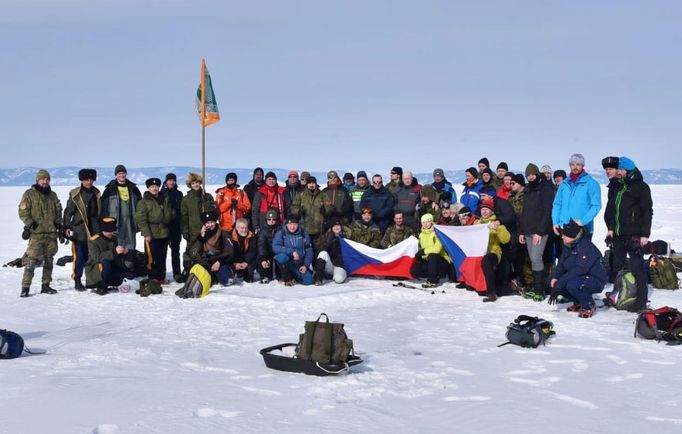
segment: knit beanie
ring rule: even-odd
[[[433,214],[427,213],[421,217],[421,221],[422,225],[424,222],[433,222],[434,220]]]
[[[225,178],[225,180],[226,184],[229,179],[233,179],[235,182],[236,183],[238,178],[237,174],[233,172],[228,172]]]
[[[482,163],[486,165],[486,167],[490,167],[490,164],[488,159],[486,158],[488,157],[482,157],[478,162],[478,164],[480,164]]]
[[[126,173],[127,175],[127,170],[125,166],[121,164],[120,164],[116,166],[114,171],[114,175],[116,175],[121,172]]]
[[[173,180],[177,182],[177,178],[176,174],[172,173],[167,173],[169,174],[166,174],[165,178],[166,182],[168,180]]]
[[[402,176],[403,172],[403,169],[401,167],[397,166],[396,166],[392,168],[391,172],[394,172],[400,176]]]
[[[40,169],[36,174],[36,182],[37,182],[42,179],[47,179],[48,181],[51,179],[48,171],[44,169]]]
[[[527,177],[532,174],[539,176],[540,172],[536,164],[530,163],[526,166],[525,173],[526,177]]]
[[[567,173],[564,170],[560,169],[553,173],[553,178],[561,177],[564,179],[568,178],[567,177]]]
[[[575,153],[574,155],[573,153],[569,159],[569,164],[576,163],[580,164],[584,166],[585,164],[585,159],[583,155],[579,153]]]
[[[550,166],[546,164],[540,168],[540,172],[544,173],[548,173],[546,172],[552,173],[552,170]]]
[[[277,180],[277,176],[276,175],[273,171],[268,171],[264,178],[264,179],[273,178],[276,180]]]
[[[503,169],[506,171],[509,171],[508,166],[506,162],[500,162],[497,167],[496,170]]]
[[[512,178],[512,180],[516,183],[521,185],[525,187],[526,183],[524,176],[521,174],[515,174]]]
[[[479,176],[478,171],[477,169],[473,167],[469,167],[469,168],[465,170],[465,172],[469,172],[473,177],[477,179]]]

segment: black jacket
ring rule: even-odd
[[[346,238],[346,234],[342,232],[340,236],[335,236],[331,229],[323,235],[323,238],[320,251],[327,251],[330,257],[331,261],[333,265],[339,267],[344,268],[344,264],[341,249],[340,242],[340,238]]]
[[[282,226],[276,224],[271,226],[263,226],[256,236],[257,252],[257,257],[258,261],[271,260],[274,256],[272,245],[273,238],[277,232]]]
[[[614,193],[612,198],[611,189],[609,191],[609,200],[605,214],[605,219],[608,230],[613,230],[615,236],[626,236],[649,237],[652,223],[653,207],[650,188],[644,181],[640,171],[636,167],[619,183],[621,188],[614,187]]]
[[[554,191],[551,185],[542,174],[537,176],[535,182],[529,182],[524,190],[524,199],[523,212],[520,217],[519,234],[536,234],[541,236],[548,235],[552,230],[552,207],[554,199]]]
[[[176,234],[181,234],[181,204],[183,196],[182,192],[176,188],[170,189],[164,184],[161,190],[169,199],[169,203],[171,207],[175,212],[174,217],[171,221],[168,226],[170,232]]]
[[[503,198],[495,196],[493,199],[494,205],[494,212],[498,220],[501,224],[505,226],[510,233],[515,233],[517,228],[517,219],[512,206],[509,201]]]

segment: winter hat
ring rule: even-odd
[[[217,210],[208,210],[210,211],[202,212],[200,217],[203,224],[204,223],[211,221],[217,221],[219,217],[218,214]]]
[[[529,163],[526,168],[525,171],[525,173],[526,177],[527,177],[532,174],[538,176],[540,175],[540,171],[536,165],[532,163]]]
[[[100,231],[103,232],[116,232],[117,228],[117,222],[115,218],[109,217],[104,217],[99,220]]]
[[[397,174],[402,177],[403,171],[402,167],[396,166],[392,168],[391,172],[395,172]]]
[[[201,183],[203,179],[202,179],[201,175],[198,174],[193,172],[189,172],[185,180],[186,186],[191,189],[191,184],[195,182],[197,182]]]
[[[433,202],[435,202],[437,194],[434,188],[431,184],[427,184],[422,187],[421,192],[422,197],[426,197]]]
[[[373,214],[373,212],[372,208],[368,207],[365,207],[361,209],[361,214]]]
[[[79,170],[78,177],[80,182],[81,181],[82,181],[90,179],[94,181],[96,181],[97,175],[97,173],[95,169],[84,169],[86,168]]]
[[[444,172],[442,168],[436,168],[433,172],[433,177],[439,176],[444,177]]]
[[[330,170],[327,174],[327,179],[332,180],[334,180],[338,178],[338,174],[336,171],[332,170]]]
[[[276,175],[273,171],[268,171],[264,178],[264,179],[273,178],[276,180],[277,180],[277,176]]]
[[[573,153],[569,159],[569,164],[576,163],[580,164],[584,166],[585,164],[585,159],[583,155],[579,153],[575,153],[574,155]]]
[[[484,194],[493,197],[496,195],[496,189],[491,185],[486,185],[482,187],[479,192],[480,194]]]
[[[515,174],[512,179],[514,182],[523,186],[527,185],[526,184],[524,176],[521,174]]]
[[[471,213],[471,209],[467,206],[463,206],[465,207],[460,208],[457,214],[461,216],[470,215]]]
[[[540,172],[545,173],[550,172],[548,173],[552,173],[552,170],[550,166],[546,164],[541,167]]]
[[[307,178],[307,182],[309,183],[313,183],[317,184],[317,180],[315,176],[308,176]]]
[[[610,156],[603,158],[601,162],[604,169],[610,168],[617,169],[618,169],[619,162],[619,158],[615,156]]]
[[[481,175],[485,174],[484,173],[489,175],[492,178],[494,178],[495,174],[490,168],[485,168],[484,170],[480,172]]]
[[[286,223],[299,223],[299,219],[298,215],[294,214],[289,214],[286,218]]]
[[[500,162],[497,167],[496,170],[503,169],[506,171],[509,171],[508,166],[506,162]]]
[[[307,182],[311,175],[308,171],[302,171],[300,175],[300,179],[303,180],[305,180]]]
[[[264,173],[264,170],[260,167],[256,167],[258,168],[255,168],[253,172],[253,176],[257,175],[255,174],[259,172],[262,174]]]
[[[171,179],[177,182],[177,178],[176,174],[172,173],[168,173],[167,175],[166,173],[165,180],[171,180]]]
[[[125,166],[121,164],[120,164],[116,166],[114,171],[114,175],[119,174],[117,173],[123,172],[127,174],[127,170]]]
[[[161,180],[158,178],[150,178],[145,181],[145,183],[147,188],[148,188],[153,185],[159,186],[160,188],[161,184]]]
[[[627,171],[631,171],[635,169],[636,167],[634,161],[627,157],[623,156],[622,156],[620,157],[619,158],[618,169],[626,170]]]
[[[553,178],[560,177],[561,177],[564,179],[565,179],[567,178],[567,174],[564,170],[560,169],[553,173]]]
[[[433,214],[427,213],[421,217],[421,221],[422,225],[424,222],[433,222],[434,220]]]
[[[478,162],[478,164],[480,164],[482,163],[486,165],[486,167],[490,167],[490,164],[488,159],[486,158],[488,157],[482,157]]]
[[[229,179],[233,179],[235,182],[236,183],[238,178],[237,174],[233,172],[228,172],[225,178],[225,180],[226,184]]]
[[[505,177],[509,177],[513,179],[513,177],[516,175],[512,172],[508,171],[505,173]]]
[[[290,172],[289,170],[288,177],[292,177],[293,176],[297,178],[298,178],[298,172],[295,170],[291,170]]]
[[[576,238],[582,228],[582,227],[577,224],[573,219],[571,219],[568,224],[565,224],[562,229],[562,234],[570,238]]]
[[[368,179],[367,174],[364,170],[361,170],[357,172],[356,179],[363,177],[367,179]]]
[[[330,220],[329,228],[331,228],[334,226],[338,225],[342,225],[341,220],[340,218],[336,217],[335,217]]]
[[[348,172],[346,172],[343,177],[343,179],[344,181],[349,180],[353,180],[355,179],[352,173]]]
[[[276,209],[271,208],[265,213],[266,219],[278,219],[278,213]]]
[[[486,200],[482,201],[481,205],[481,209],[486,208],[487,208],[494,212],[494,201],[491,199]]]
[[[469,168],[465,170],[465,172],[469,172],[473,177],[477,179],[479,176],[477,169],[473,167],[469,167]]]
[[[48,171],[44,169],[40,169],[36,174],[36,182],[37,182],[41,179],[47,179],[48,181],[51,179]]]

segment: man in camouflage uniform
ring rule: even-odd
[[[381,243],[381,247],[385,249],[394,246],[408,238],[415,235],[411,227],[404,224],[404,217],[402,212],[395,212],[394,217],[394,224],[388,228],[383,237]]]
[[[316,177],[310,176],[306,186],[306,190],[297,195],[292,203],[290,213],[299,217],[300,221],[300,225],[310,237],[312,242],[315,254],[319,253],[321,237],[326,231],[326,213],[325,194],[319,189]]]
[[[78,174],[81,185],[70,191],[68,200],[64,211],[63,220],[64,236],[72,241],[72,278],[74,282],[74,286],[77,291],[86,291],[81,279],[84,266],[88,258],[88,239],[98,233],[98,223],[100,211],[100,191],[93,184],[97,176],[96,169],[81,169]]]
[[[147,254],[148,262],[149,277],[160,282],[165,280],[169,230],[168,226],[173,219],[175,212],[169,201],[169,197],[160,191],[161,183],[160,178],[151,178],[146,180],[146,185],[148,190],[138,204],[135,216],[135,221],[145,241],[145,250]]]
[[[91,237],[88,241],[88,259],[85,265],[86,286],[93,289],[94,294],[107,295],[110,288],[115,291],[125,278],[132,279],[133,275],[124,265],[127,256],[134,251],[125,246],[120,245],[115,234],[117,230],[117,222],[115,218],[105,217],[98,220],[99,232]]]
[[[42,263],[43,268],[41,293],[54,294],[58,292],[49,286],[52,280],[53,258],[58,249],[57,241],[58,237],[64,238],[60,234],[62,211],[61,204],[57,196],[50,188],[50,176],[47,171],[40,169],[36,175],[36,184],[24,192],[19,207],[19,216],[26,227],[30,232],[29,244],[26,252],[29,260],[24,270],[21,286],[21,297],[28,297],[30,287],[34,274],[35,267]]]
[[[373,209],[366,207],[361,210],[361,219],[353,222],[350,227],[351,232],[350,239],[373,248],[381,248],[382,234],[378,225],[373,220]]]

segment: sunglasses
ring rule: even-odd
[[[383,181],[373,181],[372,183],[376,185],[379,185],[383,183]]]
[[[298,176],[296,175],[289,175],[288,178],[298,178]]]
[[[277,221],[277,219],[275,218],[266,218],[266,221]]]

